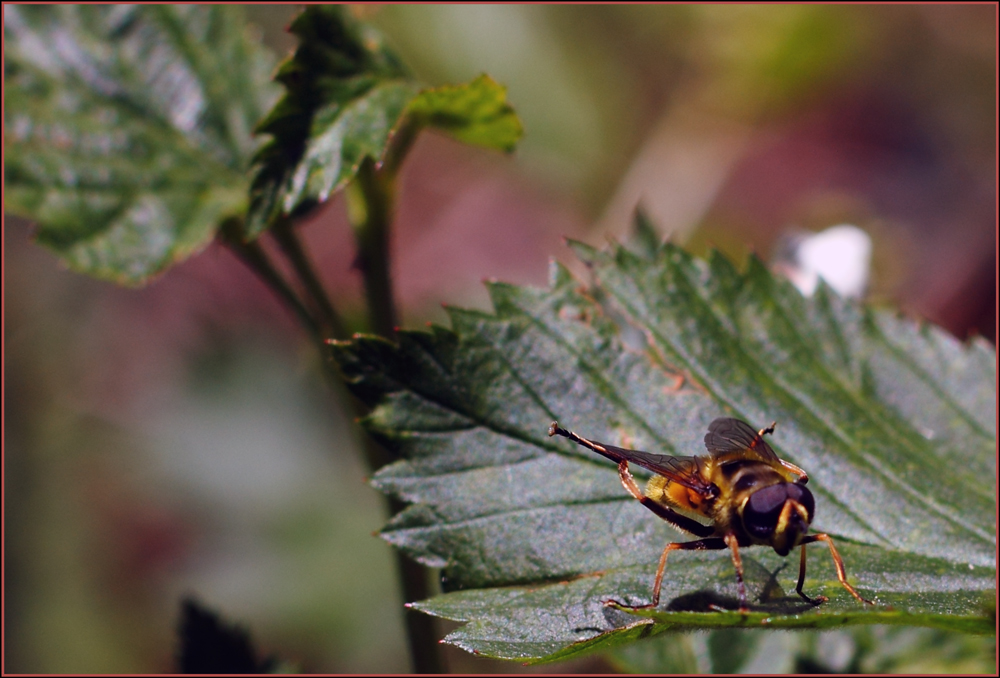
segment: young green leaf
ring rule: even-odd
[[[274,60],[247,32],[240,8],[232,6],[159,5],[14,5],[4,8],[5,60],[5,209],[38,221],[37,239],[75,270],[125,284],[138,284],[207,245],[222,220],[246,212],[247,166],[255,147],[250,131],[278,94],[268,79]]]
[[[411,504],[384,528],[383,537],[426,565],[442,568],[444,595],[414,605],[429,613],[468,623],[445,640],[487,656],[552,661],[673,629],[742,627],[819,629],[856,624],[902,624],[991,633],[994,588],[995,351],[979,339],[966,346],[940,331],[841,299],[824,287],[808,300],[753,259],[744,274],[720,256],[701,261],[668,244],[648,257],[619,248],[603,253],[576,244],[597,282],[589,292],[557,266],[549,290],[490,284],[495,314],[451,309],[452,329],[398,333],[398,345],[370,336],[334,345],[334,353],[354,393],[375,407],[364,423],[371,433],[404,458],[374,475],[376,487]],[[793,595],[798,565],[763,547],[742,549],[751,613],[713,611],[713,606],[732,607],[736,587],[732,561],[726,552],[674,552],[668,561],[660,608],[639,614],[604,605],[609,598],[636,604],[649,602],[658,555],[667,541],[690,540],[641,506],[622,489],[612,464],[578,446],[546,435],[550,421],[611,444],[669,454],[698,454],[709,422],[722,415],[738,416],[756,426],[779,422],[769,442],[780,456],[806,469],[817,504],[814,529],[834,535],[852,583],[877,606],[862,606],[839,585],[829,553],[822,545],[811,545],[805,592],[831,599],[814,609]],[[623,342],[620,322],[640,331],[646,342]]]
[[[273,137],[255,158],[256,170],[252,188],[248,236],[256,237],[281,217],[302,215],[350,182],[367,156],[396,166],[421,128],[434,127],[464,142],[510,151],[522,133],[520,123],[505,99],[505,90],[485,75],[465,85],[422,90],[374,28],[353,19],[344,7],[335,5],[308,6],[289,28],[301,41],[295,53],[281,65],[277,77],[287,92],[256,131]]]
[[[463,142],[509,152],[513,151],[523,132],[522,126],[512,107],[506,101],[506,89],[484,74],[467,84],[426,89],[410,102],[408,113],[422,126],[432,127],[445,132]]]

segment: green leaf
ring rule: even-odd
[[[289,29],[301,39],[299,48],[280,68],[277,78],[286,88],[286,93],[256,131],[272,135],[272,139],[255,158],[256,172],[252,189],[248,235],[254,238],[283,216],[301,216],[352,180],[366,156],[383,163],[390,153],[390,143],[398,144],[401,154],[422,127],[433,127],[468,143],[510,151],[521,134],[520,123],[505,99],[505,90],[486,75],[467,84],[422,90],[375,29],[352,19],[345,7],[334,5],[315,5],[306,8]]]
[[[420,124],[440,130],[463,142],[509,152],[513,151],[523,132],[522,126],[512,107],[506,101],[506,89],[484,73],[466,85],[446,86],[424,90],[410,103],[408,111]]]
[[[618,248],[603,253],[575,244],[597,281],[588,291],[557,265],[548,291],[491,283],[494,314],[449,308],[453,329],[398,333],[398,344],[364,335],[333,348],[353,392],[375,408],[363,423],[373,435],[404,459],[377,472],[372,482],[382,491],[412,503],[383,529],[383,538],[429,566],[442,568],[443,595],[414,604],[419,610],[466,623],[445,640],[483,655],[546,662],[672,630],[703,628],[826,628],[862,624],[900,624],[992,634],[995,580],[995,352],[983,340],[963,345],[940,330],[842,300],[825,287],[808,300],[753,259],[743,274],[718,254],[703,262],[668,244],[649,257]],[[597,441],[669,454],[699,454],[709,421],[730,414],[760,426],[779,421],[770,442],[780,456],[806,469],[817,504],[814,529],[834,535],[851,582],[877,606],[862,606],[840,586],[827,548],[811,545],[805,592],[831,599],[814,609],[793,595],[798,564],[762,547],[742,550],[752,613],[711,611],[710,605],[732,606],[736,584],[731,557],[721,552],[677,552],[667,564],[660,609],[639,614],[604,605],[611,598],[636,604],[648,602],[659,553],[668,541],[691,540],[642,507],[622,489],[613,465],[564,439],[546,436],[553,419]]]
[[[681,634],[671,633],[652,637],[639,642],[616,646],[606,656],[614,664],[617,670],[623,673],[658,674],[696,674],[700,673],[696,654],[691,643],[691,634]],[[739,654],[739,648],[734,648]]]
[[[75,270],[126,284],[138,284],[208,244],[222,220],[246,212],[247,168],[255,147],[250,131],[274,100],[276,92],[267,80],[273,63],[268,53],[248,35],[240,7],[179,5],[27,6],[5,6],[5,209],[38,221],[37,239]]]
[[[743,666],[759,644],[760,634],[752,633],[738,629],[720,629],[713,632],[708,639],[708,647],[712,660],[712,667],[713,673],[727,674],[736,672]]]

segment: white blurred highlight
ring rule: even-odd
[[[794,235],[789,240],[777,266],[804,295],[813,295],[821,277],[839,295],[846,297],[861,297],[865,292],[869,279],[872,244],[870,236],[859,227],[842,223],[815,234]]]

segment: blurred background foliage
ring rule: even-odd
[[[570,263],[562,235],[599,243],[628,236],[632,211],[640,200],[661,232],[702,253],[712,244],[740,261],[750,249],[770,258],[788,233],[852,222],[874,240],[870,296],[942,325],[962,338],[977,332],[996,342],[996,7],[992,5],[777,6],[645,5],[613,6],[388,5],[355,10],[384,31],[420,79],[432,85],[466,81],[485,71],[505,85],[527,133],[512,159],[425,133],[403,169],[392,266],[405,327],[444,319],[440,302],[488,308],[482,277],[544,285],[550,256]],[[403,672],[408,666],[389,547],[370,535],[384,523],[376,493],[365,484],[354,429],[319,382],[318,357],[277,301],[224,249],[213,246],[140,291],[122,289],[61,270],[51,255],[29,241],[29,223],[5,220],[5,670],[15,672],[162,672],[171,670],[180,597],[191,592],[226,617],[250,626],[256,645],[307,672]],[[995,640],[914,629],[862,628],[846,633],[762,635],[751,642],[731,639],[750,656],[744,671],[988,672],[995,664]],[[359,310],[361,291],[342,199],[337,198],[304,225],[304,236],[338,305]],[[647,647],[554,667],[562,671],[642,670],[652,655],[690,672],[713,669],[710,637],[658,637]],[[295,46],[284,29],[296,9],[291,5],[252,5],[246,16],[279,57]],[[520,667],[447,651],[452,671],[514,671]]]

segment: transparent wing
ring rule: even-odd
[[[676,456],[656,454],[613,446],[589,440],[559,426],[558,422],[552,422],[549,428],[548,436],[561,435],[617,463],[624,461],[634,463],[666,478],[673,482],[693,490],[706,498],[713,497],[718,490],[703,478],[702,471],[706,462],[703,458],[695,456]]]
[[[616,461],[626,460],[662,476],[674,482],[704,494],[708,494],[708,484],[704,480],[701,473],[701,466],[703,462],[696,456],[674,456],[662,454],[657,454],[641,451],[600,444],[606,452],[605,456]]]
[[[773,450],[766,442],[759,432],[743,421],[733,418],[717,418],[710,425],[704,440],[706,446],[713,459],[721,461],[728,457],[744,456],[750,458],[757,458],[768,463],[782,464]]]

